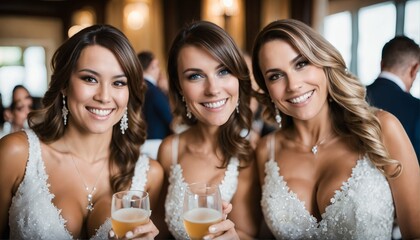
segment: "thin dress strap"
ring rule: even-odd
[[[269,148],[270,152],[270,160],[273,160],[274,162],[275,158],[275,136],[273,133],[272,137],[271,137],[269,142],[270,144]]]
[[[178,154],[179,138],[179,134],[176,134],[173,139],[172,144],[172,164],[176,164],[177,162]]]

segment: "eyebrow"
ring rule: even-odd
[[[189,68],[185,70],[181,73],[185,73],[189,71],[203,72],[203,71],[202,69],[194,68]],[[214,69],[219,69],[225,67],[225,65],[221,63],[222,64],[220,64]]]
[[[303,58],[303,55],[301,54],[299,54],[289,62],[290,65],[294,64],[298,61]],[[281,69],[273,68],[272,69],[268,69],[265,73],[266,74],[272,72],[277,72]]]
[[[86,72],[99,76],[101,76],[101,74],[93,70],[89,69],[81,69],[77,72],[81,73],[79,72]],[[122,74],[113,76],[113,78],[119,78],[126,77],[126,76],[123,72]]]

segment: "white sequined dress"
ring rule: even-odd
[[[306,210],[303,202],[298,199],[297,195],[290,190],[283,178],[279,173],[280,168],[274,158],[274,136],[270,145],[271,157],[265,164],[265,178],[262,190],[262,199],[261,203],[264,216],[268,226],[277,239],[391,239],[394,216],[394,207],[390,188],[386,179],[367,157],[358,160],[353,170],[350,178],[342,184],[341,189],[335,191],[334,195],[324,213],[320,222]]]
[[[178,149],[179,135],[176,135],[172,143],[172,164],[169,179],[168,193],[167,194],[165,204],[165,220],[172,235],[179,240],[189,239],[187,234],[185,231],[182,218],[183,204],[184,192],[187,185],[183,177],[183,172],[180,164],[178,164]],[[237,188],[238,180],[238,173],[239,162],[237,158],[231,158],[227,167],[224,178],[219,186],[222,198],[225,201],[230,202]]]
[[[61,215],[61,209],[58,209],[52,202],[54,196],[49,190],[48,176],[45,170],[45,166],[41,154],[40,140],[32,130],[25,130],[28,138],[29,146],[29,158],[26,166],[25,175],[12,201],[9,212],[10,239],[14,239],[55,240],[73,239],[73,237],[66,228],[66,221]],[[149,169],[149,158],[142,154],[136,164],[135,172],[131,189],[144,190],[147,180],[147,172]],[[108,233],[111,228],[111,222],[108,218],[96,232],[96,235],[90,239],[108,239]]]

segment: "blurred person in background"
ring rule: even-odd
[[[163,139],[172,133],[171,126],[172,120],[173,120],[168,97],[164,91],[158,86],[158,81],[168,81],[161,76],[161,71],[159,61],[151,51],[143,51],[138,54],[138,58],[142,66],[144,73],[144,78],[147,85],[147,89],[145,97],[143,112],[147,126],[147,139]]]
[[[3,116],[6,121],[3,126],[3,133],[2,131],[3,136],[7,134],[22,130],[23,129],[28,128],[27,118],[29,113],[32,109],[33,105],[33,100],[28,90],[22,85],[16,85],[12,92],[12,102],[9,108],[4,111]]]
[[[397,117],[402,124],[415,150],[418,161],[420,157],[420,100],[410,94],[410,90],[419,70],[420,60],[420,52],[419,45],[410,38],[403,36],[397,36],[385,44],[382,50],[381,68],[381,72],[378,77],[371,85],[367,86],[367,99],[372,106],[388,111]]]

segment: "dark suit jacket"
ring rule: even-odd
[[[147,126],[147,139],[162,139],[171,134],[171,130],[170,126],[172,121],[172,115],[170,107],[168,98],[163,91],[153,84],[146,79],[147,89],[145,97],[145,102],[143,108],[143,112]]]
[[[414,147],[418,159],[420,159],[420,99],[419,99],[404,91],[395,83],[385,78],[377,78],[372,85],[367,86],[367,99],[370,104],[378,108],[383,109],[393,114],[399,119],[408,135]]]

